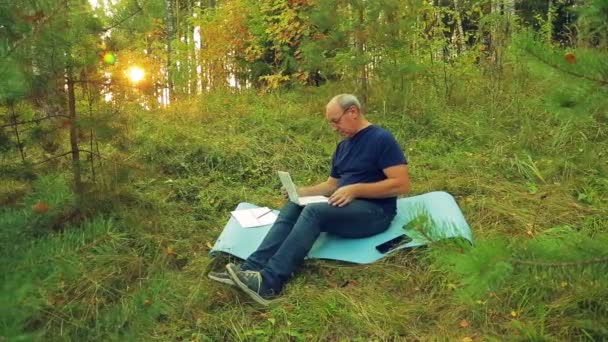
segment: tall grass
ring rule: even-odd
[[[521,263],[529,259],[541,262],[583,261],[602,253],[606,242],[608,184],[604,159],[608,144],[606,122],[600,111],[606,106],[605,89],[594,89],[580,80],[569,80],[574,86],[555,87],[563,78],[538,61],[512,57],[502,77],[488,77],[487,71],[471,63],[449,65],[450,97],[443,96],[440,79],[424,71],[413,75],[403,94],[384,92],[392,87],[379,81],[365,108],[369,120],[392,131],[409,157],[413,195],[440,189],[454,194],[477,239],[476,248],[441,242],[422,249],[399,253],[373,265],[351,265],[326,261],[309,261],[289,284],[279,305],[260,309],[236,290],[208,281],[205,270],[222,266],[222,260],[213,260],[206,256],[233,209],[240,201],[278,207],[282,204],[275,170],[289,170],[298,184],[309,184],[325,179],[337,137],[323,119],[324,104],[335,94],[347,91],[349,85],[339,84],[267,94],[244,91],[238,94],[212,93],[180,102],[164,110],[132,112],[128,118],[129,160],[142,170],[122,178],[121,183],[105,183],[93,192],[100,213],[72,223],[63,213],[75,204],[62,177],[41,178],[30,187],[13,180],[3,193],[21,192],[13,206],[0,212],[2,244],[2,288],[1,299],[0,335],[10,340],[286,340],[549,340],[603,340],[608,334],[606,325],[608,292],[603,264],[556,267]],[[43,198],[51,208],[43,215],[34,214],[30,207]],[[104,152],[121,158],[124,153],[109,149]]]

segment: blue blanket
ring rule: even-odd
[[[471,230],[455,200],[451,195],[445,192],[432,192],[427,194],[397,199],[397,214],[390,226],[386,231],[371,237],[357,239],[343,238],[323,232],[319,237],[308,254],[307,258],[338,260],[362,264],[374,262],[400,249],[426,245],[433,241],[450,238],[461,237],[473,243]],[[210,252],[212,256],[224,252],[245,259],[256,250],[271,227],[267,226],[253,228],[242,228],[235,219],[231,217]],[[397,246],[383,254],[375,247],[404,234],[412,240]],[[244,209],[258,207],[249,203],[239,203],[236,209]]]

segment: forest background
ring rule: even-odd
[[[608,0],[384,0],[30,0],[0,1],[0,340],[460,340],[602,341],[608,339],[608,204]],[[395,254],[378,263],[360,266],[328,261],[307,261],[277,305],[262,309],[232,289],[210,282],[204,273],[220,266],[227,258],[212,259],[207,254],[237,203],[246,201],[278,208],[283,203],[275,170],[288,169],[300,185],[326,178],[333,149],[339,140],[323,119],[324,105],[333,95],[346,92],[358,94],[369,120],[392,131],[411,161],[412,195],[445,190],[455,196],[476,237],[474,248],[457,242],[436,242],[425,248]]]

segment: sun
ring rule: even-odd
[[[143,80],[145,76],[145,72],[142,68],[135,66],[131,66],[126,72],[127,76],[133,83],[137,83]]]

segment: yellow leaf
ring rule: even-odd
[[[462,320],[461,320],[459,324],[461,328],[466,328],[470,326],[470,324],[468,320],[464,319]]]

